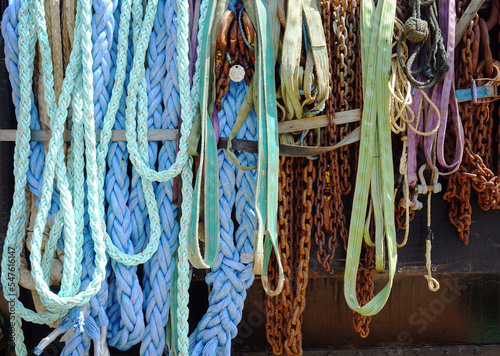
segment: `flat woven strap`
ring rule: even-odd
[[[282,96],[286,109],[286,119],[301,119],[304,115],[303,105],[312,101],[310,95],[313,77],[316,81],[316,92],[315,105],[309,111],[313,112],[322,110],[329,95],[328,77],[329,67],[327,50],[320,12],[316,1],[306,0],[288,1],[285,32],[283,38],[283,52],[280,70]],[[300,72],[300,62],[303,40],[307,45],[308,49],[303,86],[307,102],[301,102],[301,95],[299,90]],[[303,38],[303,27],[305,27],[307,38]]]
[[[211,40],[215,27],[220,22],[221,10],[227,7],[228,0],[221,1],[209,1],[207,8],[206,21],[203,30],[203,39],[201,43],[200,64],[200,120],[199,124],[201,141],[201,148],[200,159],[195,184],[193,202],[190,218],[188,238],[188,256],[191,263],[195,268],[209,268],[215,263],[219,249],[219,203],[219,181],[216,136],[209,111],[213,106],[213,71],[212,53],[215,49],[215,44]],[[202,185],[204,189],[204,231],[205,249],[203,258],[200,251],[199,224],[202,193]]]
[[[266,0],[255,0],[255,9],[257,34],[256,73],[255,77],[257,98],[258,138],[259,145],[256,190],[256,202],[255,206],[258,226],[255,236],[253,273],[262,275],[262,282],[264,290],[270,295],[278,295],[283,287],[284,275],[277,242],[277,230],[278,184],[279,162],[278,133],[274,63],[273,52],[274,48],[272,38],[267,34],[271,32],[271,23],[270,13]],[[276,290],[272,291],[268,281],[268,266],[272,250],[274,250],[278,266],[279,281]]]
[[[456,13],[454,0],[439,3],[440,19],[443,35],[446,42],[446,46],[449,69],[445,76],[444,81],[436,84],[433,90],[432,101],[438,105],[441,119],[439,129],[437,135],[437,157],[440,165],[448,171],[440,172],[434,163],[432,157],[433,145],[436,138],[436,134],[425,137],[424,140],[425,152],[427,163],[433,170],[441,175],[450,175],[458,170],[462,161],[464,146],[464,132],[462,122],[458,110],[458,104],[455,93],[454,68],[455,46]],[[451,109],[452,119],[455,129],[455,152],[452,163],[448,164],[445,157],[444,148],[445,139],[446,135],[449,109]],[[433,110],[429,110],[426,130],[435,126],[437,121],[437,113]]]
[[[309,53],[312,54],[314,65],[316,71],[315,76],[318,94],[315,106],[310,110],[313,111],[322,110],[329,95],[329,67],[328,54],[321,16],[318,6],[318,1],[303,0],[303,11],[307,29],[308,38],[310,46]],[[308,72],[308,66],[306,63],[306,72]],[[311,78],[313,76],[307,76],[306,80]]]
[[[393,282],[397,260],[394,218],[394,183],[391,147],[391,128],[387,119],[388,114],[389,91],[388,86],[391,55],[391,47],[396,5],[396,0],[379,0],[376,8],[373,0],[361,0],[361,32],[364,102],[358,168],[350,228],[344,285],[344,294],[349,307],[360,314],[370,316],[379,312],[388,299]],[[376,242],[376,251],[378,259],[377,268],[384,268],[383,257],[383,237],[387,242],[387,250],[389,262],[389,280],[386,286],[369,302],[363,306],[359,305],[356,290],[356,278],[358,270],[365,221],[371,217],[366,214],[370,190],[371,185],[372,201],[376,202],[376,234],[379,238]]]

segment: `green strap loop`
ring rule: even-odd
[[[364,102],[358,169],[350,228],[344,285],[344,294],[349,307],[360,314],[369,316],[378,313],[387,301],[391,290],[397,262],[396,239],[394,220],[394,183],[391,144],[391,128],[387,119],[389,98],[388,81],[392,47],[391,41],[393,32],[396,4],[396,0],[379,0],[376,9],[373,0],[361,0],[361,32]],[[383,239],[385,234],[389,264],[389,279],[387,284],[372,300],[362,307],[358,303],[356,291],[356,281],[365,224],[368,218],[366,213],[371,185],[373,210],[378,212],[375,216],[376,225],[376,238],[377,268],[384,268],[383,257]]]
[[[248,13],[257,26],[256,65],[254,78],[245,99],[229,141],[229,150],[231,140],[236,134],[253,106],[255,105],[258,119],[259,149],[258,158],[256,192],[256,202],[255,206],[258,226],[255,236],[254,259],[254,274],[263,274],[262,281],[266,294],[277,295],[282,291],[284,276],[277,243],[277,211],[278,197],[276,187],[278,183],[279,152],[274,67],[273,42],[267,36],[271,23],[270,14],[266,3],[260,0],[245,3]],[[228,5],[228,0],[209,3],[207,11],[207,21],[203,31],[203,38],[209,39],[202,42],[201,47],[200,104],[200,128],[201,148],[200,161],[194,191],[193,207],[190,219],[189,232],[189,259],[195,268],[208,268],[215,262],[219,246],[219,215],[218,204],[219,184],[216,140],[209,109],[213,107],[215,93],[213,76],[214,70],[212,58],[214,58],[216,34],[215,29]],[[198,223],[200,213],[201,181],[202,175],[204,180],[205,250],[205,261],[200,255]],[[275,251],[278,262],[279,280],[276,290],[272,291],[267,280],[267,268],[272,250]],[[198,137],[192,137],[192,151],[196,150]],[[238,161],[238,168],[251,169],[243,166]]]
[[[219,183],[217,147],[215,132],[211,122],[211,115],[209,111],[213,106],[214,89],[210,86],[216,85],[210,82],[214,71],[212,60],[212,54],[215,50],[215,42],[206,40],[201,42],[200,64],[200,104],[201,120],[200,124],[201,132],[201,153],[194,191],[193,204],[190,217],[188,240],[188,256],[190,261],[195,268],[209,268],[215,263],[219,249],[219,207],[216,203],[219,199]],[[223,1],[209,1],[207,8],[207,16],[203,32],[203,38],[207,39],[212,37],[214,28],[218,23],[220,19],[222,5],[228,0]],[[199,224],[202,190],[202,179],[204,188],[204,228],[205,244],[204,259],[201,255],[199,241]]]
[[[257,109],[259,144],[258,161],[258,172],[256,186],[256,202],[255,206],[258,226],[255,237],[253,273],[262,275],[262,282],[264,290],[271,296],[278,295],[283,288],[284,276],[277,240],[277,218],[278,192],[276,188],[278,185],[279,153],[276,96],[274,69],[273,43],[272,39],[268,34],[271,30],[272,23],[268,6],[265,0],[255,0],[255,8],[257,33],[256,74],[255,78],[257,99]],[[274,250],[278,265],[278,284],[275,290],[271,290],[267,276],[269,260],[273,249]]]

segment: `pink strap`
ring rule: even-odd
[[[457,171],[462,160],[464,145],[464,133],[462,123],[459,116],[458,109],[458,103],[455,96],[454,77],[455,76],[454,69],[455,31],[456,23],[455,0],[440,1],[440,23],[443,35],[447,41],[447,53],[448,63],[450,67],[443,82],[437,83],[434,88],[431,100],[436,104],[440,111],[441,120],[437,135],[437,156],[439,164],[450,171],[445,173],[439,172],[433,163],[432,151],[435,134],[424,137],[424,149],[427,162],[432,169],[441,175],[448,175]],[[451,107],[453,123],[455,127],[457,140],[456,143],[454,161],[450,164],[447,163],[444,155],[444,146],[448,117],[448,108]],[[437,123],[437,113],[433,110],[428,108],[428,117],[426,130],[432,130]]]

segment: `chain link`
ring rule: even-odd
[[[464,158],[460,169],[450,177],[444,199],[451,203],[449,214],[450,221],[457,229],[460,239],[467,245],[470,232],[472,208],[470,201],[471,188],[478,192],[478,204],[483,210],[496,209],[500,208],[500,178],[489,167],[493,166],[492,146],[493,142],[493,116],[494,105],[488,102],[482,102],[476,103],[466,102],[459,105],[459,111],[463,122],[465,138]],[[480,85],[479,79],[491,76],[491,51],[488,47],[490,42],[485,22],[476,15],[471,21],[458,48],[459,60],[456,72],[456,82],[459,89],[470,88],[471,82],[475,80]],[[457,15],[462,15],[466,5],[466,1],[458,1]],[[479,62],[480,42],[482,41],[485,61]]]
[[[302,355],[302,334],[301,327],[303,318],[302,314],[306,306],[305,293],[308,282],[309,263],[311,243],[311,232],[313,220],[312,209],[314,197],[313,183],[316,178],[316,170],[314,166],[314,161],[305,159],[297,159],[298,166],[296,172],[297,190],[297,198],[296,205],[301,211],[297,214],[296,224],[301,228],[296,230],[294,246],[295,253],[294,270],[295,274],[293,282],[293,296],[291,317],[287,324],[288,337],[285,343],[285,349],[288,355]]]
[[[292,286],[291,283],[293,279],[292,270],[291,247],[289,243],[292,229],[289,222],[293,221],[293,212],[291,208],[293,203],[293,191],[292,186],[294,179],[292,165],[294,158],[280,157],[280,171],[279,182],[280,188],[278,194],[279,204],[278,211],[279,245],[285,278],[283,290],[280,295],[274,297],[266,296],[266,337],[275,355],[280,355],[283,353],[284,341],[288,336],[285,329],[285,320],[291,313]],[[272,264],[273,268],[270,272],[273,282],[277,283],[277,273]]]

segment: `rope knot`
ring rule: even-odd
[[[419,43],[423,41],[428,37],[429,33],[428,23],[425,20],[412,16],[405,22],[403,31],[406,38],[412,42]]]
[[[85,319],[81,310],[77,310],[70,314],[69,314],[65,317],[63,319],[59,327],[63,332],[65,332],[72,328],[76,331],[77,330],[81,332],[85,331],[84,330],[84,319]]]

